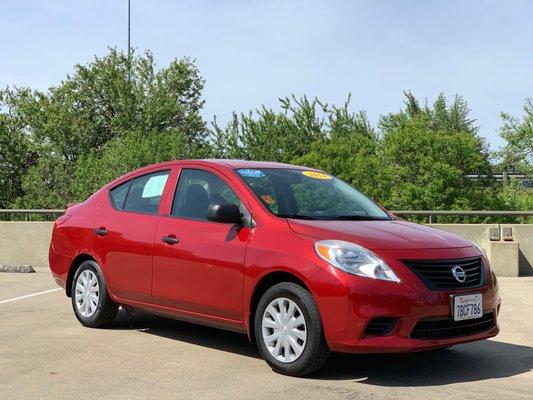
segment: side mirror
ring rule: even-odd
[[[230,203],[219,204],[215,203],[210,205],[209,206],[207,212],[207,219],[212,222],[229,223],[242,225],[242,217],[238,206],[234,204]]]

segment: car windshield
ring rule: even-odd
[[[370,199],[346,183],[328,174],[311,170],[273,168],[251,169],[237,169],[238,175],[242,178],[268,210],[279,217],[314,220],[390,220],[389,215]]]

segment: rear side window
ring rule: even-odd
[[[115,208],[122,210],[123,209],[127,194],[131,184],[131,180],[118,186],[112,189],[110,192],[111,199]]]
[[[168,171],[161,171],[139,177],[132,180],[123,209],[126,211],[131,211],[156,214],[158,211],[162,195],[170,172]]]

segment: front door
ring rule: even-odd
[[[250,232],[250,227],[208,221],[206,216],[208,207],[211,203],[236,203],[245,214],[247,211],[229,184],[214,170],[183,168],[180,172],[179,178],[172,205],[171,215],[161,217],[154,242],[153,275],[153,292],[154,303],[165,306],[200,314],[241,321],[243,312],[243,271],[246,246]]]

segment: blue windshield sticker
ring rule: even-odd
[[[254,169],[239,169],[238,172],[241,176],[245,177],[254,178],[264,177],[266,176],[262,171]]]

